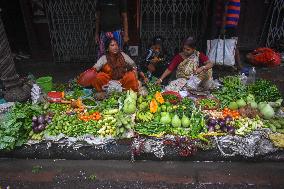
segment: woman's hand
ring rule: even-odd
[[[144,83],[148,83],[149,81],[150,80],[146,77],[143,78]]]
[[[162,79],[158,79],[155,83],[158,85],[160,85],[162,83]]]
[[[194,72],[196,73],[194,74],[199,74],[204,71],[205,71],[205,70],[204,66],[197,68]]]

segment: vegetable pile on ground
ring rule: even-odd
[[[239,99],[244,99],[247,95],[248,93],[246,85],[243,84],[240,77],[236,76],[227,76],[221,79],[221,80],[223,84],[223,87],[220,89],[212,93],[221,103],[221,108],[227,107],[232,101],[235,101]]]
[[[47,102],[42,104],[18,103],[15,106],[5,117],[4,121],[0,122],[0,149],[11,150],[18,146],[20,146],[29,140],[42,140],[63,134],[67,137],[77,137],[87,135],[92,135],[98,137],[127,138],[140,135],[160,137],[166,135],[171,135],[184,137],[190,140],[195,139],[199,139],[208,142],[204,136],[221,135],[239,135],[244,136],[257,129],[268,128],[273,132],[278,132],[283,133],[284,127],[283,122],[283,118],[277,117],[277,112],[281,108],[282,100],[278,90],[273,84],[264,80],[259,80],[255,83],[247,86],[242,83],[239,76],[229,76],[222,78],[223,88],[213,92],[214,97],[197,99],[186,97],[182,98],[177,92],[170,91],[162,92],[160,87],[151,82],[147,84],[148,92],[140,95],[130,90],[125,92],[108,94],[107,98],[101,101],[97,101],[91,96],[85,97],[88,90],[74,84],[65,86],[69,91],[64,91],[65,96],[62,101],[53,103]]]

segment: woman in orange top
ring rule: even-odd
[[[103,91],[102,86],[107,85],[110,80],[117,80],[121,83],[123,88],[127,90],[131,89],[138,92],[138,82],[136,70],[136,66],[133,60],[125,53],[120,51],[117,41],[113,38],[108,40],[107,40],[105,45],[106,49],[106,54],[101,57],[93,67],[97,72],[96,77],[92,80],[91,85],[99,92]]]

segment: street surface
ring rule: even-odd
[[[249,162],[200,162],[178,161],[174,162],[158,161],[138,161],[134,162],[126,161],[107,160],[103,161],[89,160],[33,160],[11,159],[0,159],[0,184],[1,188],[25,188],[29,189],[34,188],[46,189],[55,188],[99,188],[115,188],[119,189],[126,188],[132,189],[151,188],[167,188],[210,189],[220,188],[225,189],[284,189],[284,164],[273,162],[259,162],[255,163]]]

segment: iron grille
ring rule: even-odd
[[[96,0],[49,0],[47,1],[43,1],[45,6],[46,12],[48,19],[50,33],[51,43],[53,51],[53,55],[56,62],[91,62],[96,60],[95,31],[95,8]]]
[[[204,31],[204,16],[203,14],[207,12],[208,1],[204,0],[141,0],[141,28],[140,35],[142,43],[142,49],[145,50],[153,37],[158,35],[165,39],[164,44],[169,54],[172,55],[178,51],[180,47],[182,40],[189,36],[193,36],[197,38],[197,39],[201,39]],[[201,46],[201,40],[200,40],[199,46]]]
[[[274,0],[273,3],[273,9],[271,17],[271,21],[270,24],[267,38],[266,43],[266,45],[270,47],[275,45],[276,42],[282,38],[283,40],[284,38],[284,0]]]

